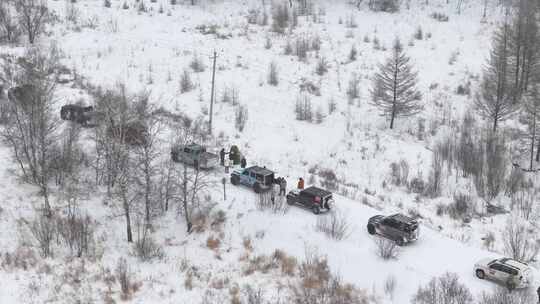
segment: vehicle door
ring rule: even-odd
[[[501,282],[506,283],[510,281],[515,279],[515,275],[517,275],[517,271],[514,269],[510,267],[505,265],[501,265],[501,272],[500,270],[501,278]]]
[[[301,204],[309,208],[313,207],[312,206],[312,203],[313,197],[310,193],[303,191],[300,192],[299,200]]]
[[[191,151],[188,147],[184,147],[183,152],[182,154],[181,152],[181,158],[183,161],[184,162],[193,165],[194,163],[194,161],[192,157],[191,156]]]
[[[393,220],[389,218],[384,218],[381,222],[378,228],[379,228],[379,232],[380,234],[388,237],[392,237],[395,229],[394,226],[395,224]]]
[[[502,281],[503,281],[505,276],[503,272],[502,271],[502,265],[498,263],[494,263],[489,266],[489,275],[493,280]]]
[[[240,176],[240,180],[241,184],[246,185],[250,185],[250,172],[248,170],[244,170]]]

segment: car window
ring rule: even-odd
[[[265,183],[264,182],[264,176],[260,174],[257,174],[256,177],[257,181]]]
[[[496,263],[495,263],[491,265],[490,264],[490,268],[494,270],[501,271],[501,265]]]
[[[245,175],[249,175],[249,171],[245,170],[245,172],[244,170],[242,174]]]

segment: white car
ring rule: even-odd
[[[527,264],[508,258],[502,258],[498,259],[484,259],[475,264],[474,270],[477,277],[481,279],[490,279],[505,284],[509,289],[522,288],[527,288],[532,281],[532,272],[530,268]]]

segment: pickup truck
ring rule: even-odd
[[[207,152],[205,147],[197,144],[190,144],[188,145],[183,145],[172,148],[171,153],[171,157],[173,161],[177,162],[181,162],[193,166],[197,169],[210,169],[218,165],[218,155],[211,153]]]

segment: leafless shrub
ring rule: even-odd
[[[455,219],[463,219],[468,216],[469,216],[472,211],[472,203],[470,195],[463,193],[455,193],[454,196],[454,201],[448,206],[447,211],[450,216]]]
[[[390,275],[385,279],[384,284],[384,291],[387,296],[389,296],[391,300],[393,300],[397,283],[397,280],[395,276],[394,275]]]
[[[259,288],[255,289],[249,285],[247,285],[243,288],[242,292],[244,293],[245,303],[248,304],[262,304],[266,303],[264,300],[264,294],[263,290]]]
[[[442,174],[443,164],[443,160],[441,156],[437,153],[433,153],[432,156],[431,168],[424,194],[425,195],[432,198],[437,197],[441,194]]]
[[[117,262],[116,269],[116,277],[120,285],[121,290],[123,299],[128,299],[131,297],[132,289],[132,282],[131,277],[132,275],[129,269],[129,267],[125,258],[120,258]]]
[[[279,82],[278,70],[276,62],[272,61],[269,66],[268,75],[268,84],[275,86],[276,86],[280,83]]]
[[[360,97],[360,93],[359,84],[360,80],[357,74],[356,73],[352,73],[348,83],[347,91],[347,95],[350,100],[353,100]]]
[[[433,19],[434,19],[440,22],[448,22],[449,18],[448,16],[443,13],[435,12],[430,15]]]
[[[28,37],[29,42],[33,44],[38,36],[43,32],[45,23],[46,23],[49,12],[45,1],[41,0],[16,0],[15,5],[16,5],[20,24],[21,27],[25,32]]]
[[[207,248],[211,249],[212,250],[216,250],[220,247],[221,243],[221,241],[220,239],[213,236],[209,236],[207,239],[206,244]]]
[[[408,184],[409,167],[408,162],[404,159],[402,159],[399,163],[395,162],[390,163],[391,177],[391,183],[397,186],[406,185]]]
[[[511,196],[511,208],[520,216],[525,220],[529,220],[533,218],[535,211],[536,193],[533,184],[531,180],[527,182],[523,182],[518,188]]]
[[[412,301],[413,304],[470,304],[474,301],[472,295],[469,289],[463,284],[459,282],[459,278],[456,274],[450,273],[446,273],[439,277],[434,278],[424,287],[419,287],[417,293],[413,296]]]
[[[264,191],[258,194],[258,198],[257,205],[260,210],[269,210],[273,213],[278,214],[283,214],[288,213],[289,207],[284,196],[278,196],[275,187],[271,187],[271,189],[267,191]]]
[[[195,53],[191,62],[190,65],[194,72],[198,73],[206,71],[205,70],[205,66],[200,57],[197,53]]]
[[[330,214],[323,216],[318,217],[317,220],[316,227],[317,231],[325,233],[329,237],[336,240],[343,240],[348,236],[350,228],[348,223],[347,218],[344,214],[338,211],[334,210]]]
[[[0,266],[7,270],[11,268],[26,270],[33,268],[38,264],[38,259],[35,254],[32,248],[27,246],[18,246],[13,253],[6,252],[3,256]]]
[[[46,258],[54,256],[53,242],[56,238],[58,234],[57,228],[54,219],[49,217],[41,215],[29,223],[29,229],[34,239],[42,257]]]
[[[374,242],[376,246],[376,251],[378,256],[382,258],[384,260],[396,259],[399,253],[399,248],[396,244],[396,243],[392,241],[385,238],[379,237],[375,237]]]
[[[287,5],[283,3],[278,3],[273,7],[272,16],[272,30],[277,33],[284,33],[286,28],[288,27],[289,21],[289,10]]]
[[[236,129],[240,132],[243,132],[246,123],[248,118],[248,110],[246,106],[244,105],[238,105],[235,111],[235,125]]]
[[[272,41],[270,36],[266,36],[265,41],[264,47],[268,50],[272,48]]]
[[[491,293],[484,292],[480,298],[477,304],[529,304],[535,302],[534,296],[526,290],[517,290],[510,292],[504,288],[499,287],[494,289]]]
[[[329,68],[329,64],[326,59],[325,57],[320,57],[319,61],[317,62],[316,69],[316,73],[320,76],[322,76],[327,73]]]
[[[58,218],[57,221],[57,228],[60,235],[68,247],[69,247],[72,254],[77,257],[82,257],[82,255],[92,253],[91,249],[94,242],[94,229],[92,220],[88,215],[84,216],[80,214],[77,210],[72,209],[68,209],[67,216]]]
[[[355,16],[353,14],[349,14],[346,19],[345,24],[346,28],[357,28],[358,26],[357,22],[356,21]]]
[[[420,172],[416,177],[412,178],[410,182],[409,183],[409,189],[411,192],[419,194],[424,193],[426,186],[421,174]]]
[[[194,85],[191,79],[191,76],[188,70],[186,69],[185,68],[180,78],[180,92],[183,93],[189,92],[193,90],[194,89]]]
[[[495,134],[493,134],[488,137],[486,147],[486,157],[485,161],[486,169],[486,184],[488,201],[496,197],[502,190],[504,186],[507,166],[507,157],[506,144],[504,138],[499,137]]]
[[[525,222],[515,216],[511,216],[508,220],[502,235],[502,241],[503,239],[505,253],[516,260],[528,263],[535,260],[539,252],[540,248],[538,241],[535,238],[534,230],[531,231]]]
[[[370,302],[367,296],[362,291],[357,289],[352,285],[343,283],[340,277],[332,273],[328,265],[326,258],[319,255],[313,251],[307,250],[304,262],[300,265],[299,270],[300,282],[296,285],[292,287],[292,303],[297,304],[310,304],[314,303],[323,304],[367,304]]]
[[[295,42],[295,54],[298,58],[301,61],[305,61],[307,58],[308,53],[310,50],[310,42],[308,38],[304,36],[297,37],[297,38]]]
[[[21,33],[17,21],[15,9],[9,2],[0,4],[0,41],[4,40],[9,43],[17,42]]]
[[[482,238],[484,247],[489,250],[492,250],[496,239],[495,238],[495,234],[492,232],[490,231]]]
[[[280,265],[280,267],[282,274],[289,276],[293,276],[296,272],[297,266],[298,265],[297,260],[294,256],[289,256],[284,252],[278,249],[276,249],[272,255],[272,258],[277,261]]]
[[[302,94],[298,96],[296,101],[295,108],[296,119],[301,121],[305,121],[312,122],[313,120],[313,112],[312,107],[311,100],[309,96],[305,94]]]
[[[136,255],[140,260],[145,261],[149,261],[155,259],[162,259],[164,256],[164,252],[162,247],[160,244],[156,243],[149,233],[149,229],[144,228],[142,233],[139,233],[138,238],[135,242],[133,247]]]

